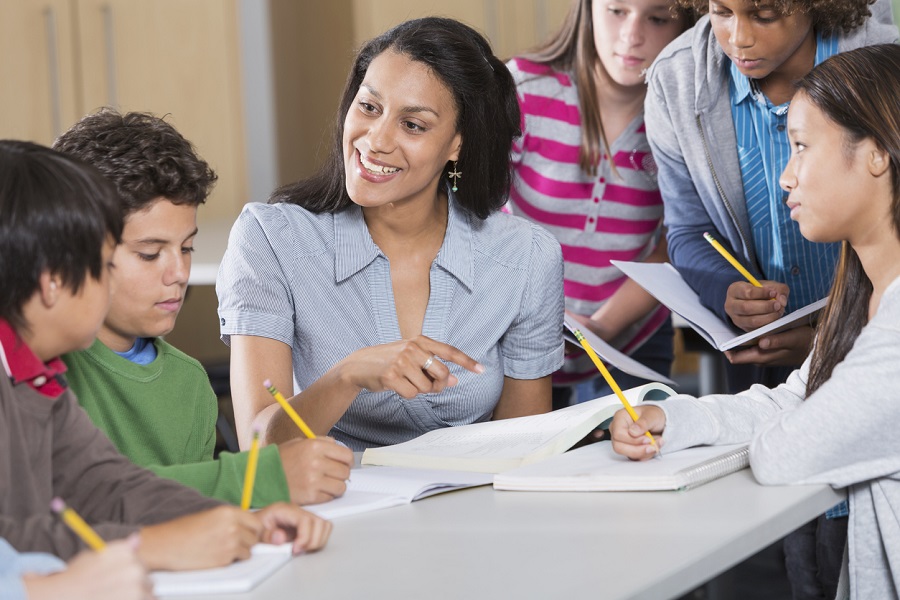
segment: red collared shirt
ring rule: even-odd
[[[66,371],[66,366],[59,356],[44,363],[36,356],[30,348],[15,331],[5,319],[0,319],[0,360],[3,364],[6,374],[10,377],[14,384],[27,383],[32,389],[49,398],[58,398],[67,388],[66,380],[60,375]]]

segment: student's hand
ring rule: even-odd
[[[250,547],[261,540],[264,526],[254,512],[242,511],[238,507],[225,505],[155,525],[144,527],[141,531],[142,542],[138,554],[150,570],[189,570],[225,566],[235,561],[250,558]]]
[[[810,351],[815,332],[810,326],[802,326],[775,334],[765,336],[759,339],[758,345],[750,347],[727,351],[725,353],[726,358],[733,364],[757,364],[779,366],[798,366],[802,364]]]
[[[751,331],[768,324],[783,316],[789,293],[789,287],[782,283],[770,281],[761,281],[762,287],[757,287],[745,281],[739,281],[731,284],[728,288],[724,307],[726,312],[736,326],[745,331]]]
[[[291,501],[301,505],[321,503],[342,495],[346,489],[346,481],[349,477],[354,460],[353,452],[348,448],[337,444],[332,438],[318,437],[314,439],[296,439],[279,444],[278,448],[290,492]]]
[[[415,338],[361,349],[351,354],[336,365],[342,377],[357,387],[376,392],[392,390],[408,400],[420,394],[440,392],[447,387],[456,385],[458,381],[441,360],[457,364],[474,373],[482,373],[485,369],[478,362],[456,348],[421,335]]]
[[[660,435],[664,430],[666,422],[666,415],[659,407],[648,404],[633,408],[639,417],[637,421],[632,420],[627,411],[623,409],[617,411],[611,423],[610,430],[613,450],[617,453],[625,456],[633,460],[644,460],[654,457],[660,448],[652,446],[650,439],[644,434],[649,431],[654,435],[657,445],[662,445],[663,441]]]
[[[135,534],[126,539],[110,542],[103,552],[83,551],[70,561],[65,571],[47,576],[24,576],[24,582],[28,598],[32,600],[56,600],[63,598],[74,600],[148,600],[153,598],[151,582],[144,566],[138,558],[137,550],[140,543],[140,537]]]
[[[330,535],[332,527],[331,522],[325,520],[294,505],[283,503],[275,503],[255,513],[259,518],[264,528],[262,541],[273,544],[281,544],[293,540],[293,553],[297,554],[319,550],[324,546]]]

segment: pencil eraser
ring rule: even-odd
[[[54,497],[51,501],[50,505],[52,510],[57,513],[62,512],[65,508],[65,504],[63,500],[58,497]]]
[[[270,379],[266,379],[263,381],[263,385],[267,388],[271,387],[272,385],[271,381]]]

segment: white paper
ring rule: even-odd
[[[368,466],[353,469],[344,495],[329,502],[303,507],[323,518],[332,519],[402,505],[436,494],[462,488],[492,484],[491,474],[453,471],[377,466]]]
[[[566,491],[630,491],[677,490],[691,483],[691,470],[702,464],[728,457],[746,448],[746,444],[695,447],[668,454],[645,461],[634,461],[613,452],[611,442],[605,441],[583,447],[543,461],[495,475],[494,484],[495,489],[510,490]],[[724,469],[720,467],[712,470],[716,478],[736,469]],[[700,481],[704,474],[702,470],[693,474]]]
[[[252,555],[248,560],[236,562],[226,567],[186,571],[154,571],[150,576],[154,586],[154,594],[159,597],[178,595],[195,595],[221,593],[237,593],[249,591],[282,566],[292,559],[292,543],[279,545],[257,544],[251,549]]]
[[[576,328],[580,331],[597,355],[605,361],[625,373],[651,381],[656,381],[672,385],[676,382],[649,368],[625,354],[619,351],[572,318],[566,313],[565,322],[572,328]],[[581,345],[567,330],[564,335],[573,345]]]
[[[827,299],[822,299],[792,312],[765,326],[749,332],[745,332],[723,321],[713,312],[702,305],[699,297],[683,279],[676,269],[670,263],[647,263],[612,261],[610,262],[671,310],[679,315],[706,340],[714,347],[721,351],[727,350],[750,343],[764,335],[797,326],[808,321],[809,316],[825,307]]]

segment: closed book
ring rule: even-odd
[[[749,449],[746,444],[719,446],[706,446],[690,448],[643,461],[633,461],[613,451],[611,442],[605,441],[586,446],[532,465],[523,466],[494,476],[494,488],[500,490],[527,491],[638,491],[685,490],[701,485],[742,469],[749,465]]]

